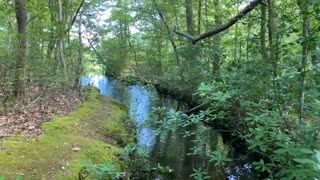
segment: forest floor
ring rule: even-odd
[[[51,86],[44,89],[37,87],[31,87],[26,90],[26,94],[24,98],[20,100],[16,101],[14,105],[10,104],[6,104],[6,106],[11,106],[11,108],[6,108],[2,104],[2,112],[0,115],[0,139],[5,137],[9,137],[13,135],[22,135],[26,137],[33,138],[37,136],[42,133],[41,125],[43,122],[47,122],[52,120],[54,115],[60,116],[65,115],[73,111],[78,104],[85,99],[84,94],[77,92],[65,87]]]
[[[129,130],[131,124],[127,119],[127,110],[125,106],[105,96],[100,95],[97,90],[93,89],[90,93],[85,101],[77,106],[76,109],[67,115],[61,116],[62,115],[53,116],[52,121],[37,124],[39,130],[34,133],[20,133],[24,136],[11,136],[6,138],[2,138],[0,144],[0,178],[13,179],[20,177],[24,179],[79,179],[80,173],[84,166],[84,162],[91,164],[96,164],[113,163],[115,167],[114,171],[119,172],[124,171],[122,163],[118,160],[118,156],[122,153],[121,147],[134,141],[133,136]],[[66,105],[65,105],[66,108],[74,109]],[[36,136],[38,132],[42,132],[40,135]],[[65,95],[61,96],[65,98],[69,98]],[[36,118],[41,120],[41,116]],[[32,134],[32,138],[27,137]],[[64,114],[69,111],[63,111]],[[24,115],[22,113],[19,117]]]

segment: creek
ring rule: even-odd
[[[231,167],[224,169],[219,168],[214,166],[214,163],[209,163],[205,153],[206,151],[205,146],[210,146],[210,149],[221,149],[230,153],[237,153],[236,149],[224,143],[221,133],[213,130],[203,131],[208,136],[208,141],[200,151],[204,151],[196,155],[193,155],[191,150],[197,142],[196,137],[192,136],[185,137],[185,132],[188,131],[197,129],[208,129],[203,125],[199,125],[195,127],[179,127],[176,131],[156,132],[156,126],[151,123],[146,123],[152,116],[153,109],[159,107],[165,108],[167,110],[175,110],[179,107],[181,109],[186,108],[173,99],[160,95],[154,90],[138,85],[128,85],[113,78],[100,76],[82,77],[82,85],[93,85],[100,89],[101,94],[107,95],[118,101],[127,105],[129,109],[129,115],[135,122],[138,130],[137,139],[139,146],[147,149],[149,154],[149,159],[154,167],[157,167],[159,163],[163,167],[169,166],[174,171],[166,176],[163,176],[159,179],[175,179],[179,180],[194,179],[189,176],[194,173],[194,169],[198,169],[200,167],[206,167],[206,171],[208,171],[210,178],[215,180],[226,179],[232,180],[237,179],[255,179],[259,178],[255,174],[251,165],[246,162],[238,161]]]

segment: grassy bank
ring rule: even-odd
[[[76,111],[65,117],[57,117],[51,122],[44,123],[42,126],[44,133],[35,139],[29,139],[19,136],[11,137],[0,142],[0,175],[6,179],[13,179],[20,175],[24,179],[77,179],[84,162],[96,164],[102,163],[115,162],[116,167],[116,171],[122,171],[125,167],[117,161],[117,157],[121,151],[121,146],[133,141],[133,136],[129,133],[125,127],[127,116],[125,107],[109,98],[98,94],[98,90],[92,90],[87,101],[80,105]]]

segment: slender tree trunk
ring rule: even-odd
[[[64,56],[64,47],[63,34],[64,28],[63,23],[64,25],[62,9],[62,4],[61,0],[58,0],[58,17],[60,24],[61,22],[59,29],[59,37],[57,49],[57,55],[59,60],[60,60],[63,70],[65,79],[67,80],[68,79],[67,70],[66,64]]]
[[[50,12],[50,21],[52,25],[51,24],[50,31],[50,38],[48,43],[47,52],[47,63],[51,65],[49,66],[56,68],[56,62],[54,62],[52,61],[53,51],[55,47],[56,30],[53,27],[54,22],[55,24],[55,19],[56,19],[54,14],[55,8],[53,0],[48,0],[48,5]]]
[[[206,26],[206,30],[207,32],[210,28],[209,25],[208,10],[208,0],[206,0],[205,3],[205,20],[206,24],[205,28]]]
[[[261,53],[261,57],[264,62],[268,62],[268,57],[266,47],[266,29],[267,15],[266,10],[267,12],[266,4],[267,3],[263,1],[261,4],[261,19],[260,36],[260,45]]]
[[[25,92],[25,86],[26,66],[28,58],[28,47],[27,32],[27,28],[28,20],[26,6],[26,0],[15,0],[15,9],[17,21],[18,31],[18,40],[19,44],[18,45],[18,49],[16,55],[16,71],[15,92],[15,96],[19,98],[19,97],[23,97]]]
[[[234,36],[235,41],[234,46],[235,44],[233,58],[235,62],[238,62],[237,56],[238,52],[238,22],[235,26],[235,38]],[[237,13],[238,15],[239,11],[240,2],[238,2],[237,7]]]
[[[13,25],[13,21],[14,21],[10,14],[7,14],[7,24],[8,22],[7,32],[8,32],[6,36],[7,38],[6,42],[7,48],[6,47],[7,51],[7,55],[10,56],[12,51],[11,44],[12,46],[11,41],[12,37]],[[4,3],[4,5],[7,11],[8,11],[9,5],[10,7],[9,2],[9,0],[5,0]]]
[[[314,80],[315,84],[320,91],[320,72],[319,68],[320,64],[320,57],[319,55],[314,53],[314,54],[311,55],[312,64],[313,64],[315,71]],[[313,50],[315,53],[317,49],[317,45],[313,43],[313,46],[309,48],[311,49],[309,50]]]
[[[304,41],[302,43],[302,50],[301,67],[299,71],[300,71],[300,84],[301,82],[300,89],[300,108],[299,106],[300,121],[301,123],[304,119],[304,115],[305,97],[305,91],[304,93],[305,87],[306,67],[308,54],[309,46],[309,19],[308,14],[309,12],[307,2],[299,0],[297,0],[297,4],[299,5],[302,16],[302,29]]]
[[[154,4],[155,7],[157,11],[159,16],[160,16],[161,21],[165,27],[166,30],[168,35],[169,40],[172,46],[174,51],[177,64],[180,65],[180,61],[178,52],[177,47],[177,46],[173,37],[172,32],[172,31],[169,26],[167,22],[166,23],[166,19],[159,7],[155,0],[153,0]]]
[[[214,50],[213,68],[213,74],[218,77],[219,75],[220,68],[221,62],[221,53],[222,55],[221,48],[221,35],[219,34],[214,37],[214,47],[213,52]],[[222,23],[222,17],[221,19],[222,14],[221,11],[222,7],[221,0],[215,0],[214,4],[215,8],[215,27],[220,27]]]
[[[274,1],[272,0],[268,0],[268,29],[269,43],[270,51],[269,58],[270,62],[272,65],[273,86],[276,87],[277,69],[277,54],[276,56],[277,50],[277,45],[274,40],[275,40],[276,28],[274,10]]]
[[[250,51],[249,48],[251,33],[251,28],[252,24],[251,19],[251,15],[249,12],[248,17],[249,20],[248,25],[247,36],[246,40],[247,38],[246,43],[246,60],[248,63],[249,59],[249,55]]]
[[[138,58],[137,53],[135,49],[130,40],[129,38],[128,40],[129,46],[131,47],[134,53],[134,59],[136,67],[141,77],[143,77],[143,75],[142,70],[141,70],[139,65],[138,62]]]
[[[198,26],[197,29],[198,27],[197,31],[199,35],[201,32],[201,25],[202,11],[202,0],[198,0]]]
[[[193,6],[193,0],[185,0],[186,10],[186,17],[187,31],[190,35],[194,35],[195,34],[194,23]],[[197,55],[198,55],[196,50],[194,46],[193,46],[190,41],[188,44],[188,52],[186,55],[186,60],[187,60],[189,64],[186,65],[189,65],[193,66],[197,65],[195,63],[197,59]]]
[[[190,35],[194,35],[194,26],[193,11],[193,0],[185,0],[186,8],[186,17],[187,27],[187,31]]]
[[[81,85],[81,76],[83,68],[82,65],[83,48],[82,35],[82,28],[83,14],[83,10],[81,10],[79,16],[79,20],[78,37],[79,43],[78,56],[78,60],[76,72],[75,86],[74,84],[75,89],[80,91]]]

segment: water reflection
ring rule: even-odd
[[[168,166],[174,170],[174,173],[163,179],[192,179],[189,175],[193,173],[193,168],[206,167],[212,179],[220,180],[221,179],[226,179],[224,170],[219,169],[210,165],[205,155],[206,151],[205,147],[207,146],[213,149],[217,148],[222,141],[220,134],[213,132],[209,129],[207,133],[210,140],[203,145],[202,156],[196,155],[188,155],[192,152],[190,150],[194,145],[196,137],[192,136],[184,137],[184,132],[198,129],[203,129],[203,126],[199,127],[195,126],[176,130],[175,132],[169,131],[156,135],[152,126],[145,126],[144,124],[151,116],[152,107],[166,107],[166,109],[175,110],[181,106],[175,101],[169,98],[158,95],[155,91],[151,91],[143,87],[135,85],[128,86],[114,79],[101,76],[94,76],[90,77],[82,77],[82,85],[91,85],[99,88],[102,94],[109,96],[127,105],[129,109],[129,116],[136,121],[138,132],[138,136],[137,138],[139,145],[149,149],[151,162],[153,162],[155,167],[159,163],[163,166]],[[243,167],[227,168],[227,174],[230,174],[229,179],[240,179],[241,175]],[[241,172],[237,172],[239,169]]]

